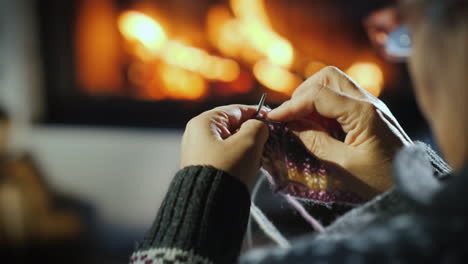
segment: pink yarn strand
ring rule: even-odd
[[[316,231],[321,233],[325,231],[325,228],[320,224],[318,220],[311,216],[299,202],[288,194],[281,193],[282,195],[291,206],[299,212],[299,213]],[[272,176],[269,172],[262,168],[261,167],[261,172],[266,176],[270,183],[274,185],[275,187],[275,182]]]
[[[321,233],[325,231],[324,227],[313,217],[311,216],[299,202],[288,194],[282,194],[285,198],[301,215],[316,231]]]

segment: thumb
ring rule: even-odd
[[[327,132],[314,130],[306,130],[302,131],[295,131],[294,134],[296,134],[303,143],[306,148],[319,159],[335,163],[341,166],[341,167],[345,167],[345,163],[349,156],[350,150],[350,146],[330,136]]]
[[[243,123],[239,129],[235,134],[225,140],[228,141],[234,141],[239,142],[243,141],[252,147],[253,145],[263,147],[267,140],[269,135],[269,131],[267,126],[264,122],[254,119],[250,119]]]

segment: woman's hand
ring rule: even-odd
[[[256,111],[255,106],[237,105],[231,105],[216,108],[203,113],[189,121],[182,139],[181,162],[181,168],[193,165],[209,165],[225,171],[238,178],[249,186],[253,181],[260,166],[260,161],[264,145],[268,137],[268,128],[263,122],[253,119]]]
[[[335,163],[363,181],[378,193],[384,191],[392,185],[391,171],[393,158],[396,152],[402,145],[411,143],[410,139],[404,132],[385,104],[360,87],[341,71],[334,67],[326,67],[299,86],[294,93],[291,99],[269,113],[268,118],[278,121],[292,122],[303,126],[307,126],[309,116],[317,113],[322,116],[336,120],[341,126],[346,135],[344,142],[338,140],[330,136],[321,129],[302,129],[296,132],[300,138],[311,152],[320,159]]]

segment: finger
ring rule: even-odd
[[[338,68],[333,66],[329,66],[320,71],[318,75],[319,81],[325,86],[337,91],[345,94],[349,96],[362,99],[367,98],[368,94],[365,89],[362,88],[345,73]]]
[[[292,98],[303,96],[306,92],[310,90],[310,83],[315,83],[318,85],[322,85],[355,98],[364,99],[369,97],[370,95],[366,90],[362,88],[345,73],[338,68],[333,66],[327,66],[312,76],[299,86],[293,94]]]
[[[239,128],[246,120],[253,118],[256,112],[256,106],[244,105],[239,105],[230,105],[218,107],[208,112],[208,116],[218,120],[219,124],[225,126],[229,131],[233,132]]]
[[[296,99],[292,99],[288,100],[283,103],[278,107],[269,112],[267,115],[268,118],[277,121],[287,121],[296,120],[307,115],[311,112],[308,108],[311,104],[306,104],[302,99],[298,98]]]
[[[227,138],[233,134],[240,126],[244,122],[255,115],[256,110],[256,106],[240,105],[228,105],[226,106],[221,106],[205,112],[200,115],[196,119],[200,120],[200,125],[202,125],[204,129],[208,129],[213,135],[217,140],[223,140]]]
[[[345,162],[348,160],[348,156],[352,147],[332,137],[323,131],[311,130],[303,130],[305,131],[294,132],[300,139],[308,150],[317,157],[322,160],[330,161],[339,165],[345,168],[346,166]]]
[[[358,120],[347,117],[359,115],[365,105],[369,104],[368,102],[356,99],[327,87],[314,85],[306,96],[295,99],[291,99],[269,113],[267,117],[273,120],[287,122],[297,120],[315,111],[319,114],[324,117],[335,119],[342,125],[346,132],[346,127],[351,120]]]
[[[264,122],[254,119],[250,119],[243,123],[240,128],[239,131],[227,139],[226,140],[227,142],[234,141],[244,144],[250,148],[254,146],[262,149],[268,138],[269,132],[268,128]]]

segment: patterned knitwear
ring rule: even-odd
[[[309,151],[293,130],[285,123],[272,122],[261,117],[260,119],[266,121],[270,131],[270,136],[265,146],[262,163],[263,170],[273,187],[273,191],[279,193],[291,196],[302,202],[307,202],[329,206],[334,204],[354,206],[362,203],[374,196],[373,192],[368,190],[367,186],[339,166],[335,164],[321,160]],[[336,121],[314,114],[307,117],[308,126],[314,129],[328,133],[331,136],[339,140],[344,140],[345,135],[340,126]]]

